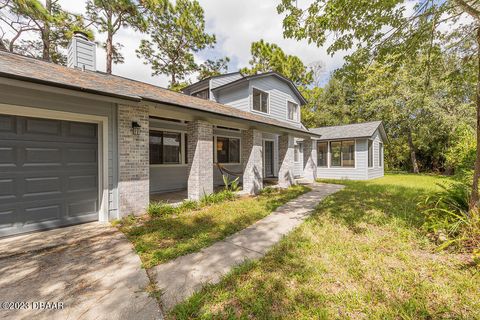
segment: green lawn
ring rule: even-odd
[[[478,268],[468,263],[466,257],[444,252],[437,253],[420,228],[423,218],[416,206],[420,198],[437,189],[435,183],[446,179],[433,176],[391,175],[367,182],[340,182],[346,185],[345,189],[329,197],[319,205],[314,215],[277,245],[262,260],[244,263],[216,285],[211,285],[174,309],[168,317],[176,319],[200,318],[209,319],[241,318],[246,319],[318,319],[480,319],[480,274]]]
[[[198,210],[187,210],[183,213],[151,217],[146,215],[138,218],[131,216],[120,221],[116,225],[128,238],[133,244],[136,251],[139,255],[145,268],[149,268],[180,256],[197,251],[236,232],[245,228],[269,214],[280,206],[306,192],[311,190],[304,186],[296,186],[283,190],[276,190],[268,188],[259,196],[233,200],[208,206]]]

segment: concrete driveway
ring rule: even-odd
[[[13,319],[160,319],[161,315],[157,302],[146,291],[149,281],[145,270],[140,267],[140,259],[134,252],[130,243],[122,234],[112,227],[95,223],[81,225],[10,238],[0,239],[0,318]],[[22,310],[8,310],[11,308],[22,308]]]

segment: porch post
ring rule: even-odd
[[[263,157],[262,134],[260,131],[253,129],[250,129],[242,131],[242,154],[243,176],[243,190],[249,194],[257,194],[263,187]]]
[[[303,158],[304,174],[304,179],[309,182],[313,183],[317,177],[317,157],[316,142],[310,138],[306,138],[303,142],[304,148]]]
[[[199,120],[189,121],[187,126],[188,136],[188,199],[197,200],[207,194],[211,194],[213,191],[213,126],[208,122]]]
[[[279,137],[279,163],[278,184],[282,187],[288,187],[295,184],[294,173],[294,137],[288,134],[284,134]]]

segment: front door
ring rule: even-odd
[[[264,157],[265,173],[265,177],[273,177],[274,175],[274,143],[273,141],[265,140]]]

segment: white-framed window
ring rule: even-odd
[[[368,167],[373,167],[373,140],[368,139]]]
[[[382,167],[383,165],[383,143],[379,143],[379,148],[378,152],[379,160],[378,158],[379,167]]]
[[[214,136],[214,143],[216,155],[215,156],[216,162],[224,164],[240,164],[240,152],[241,148],[240,143],[240,138],[232,137],[218,136]]]
[[[331,156],[330,162],[332,167],[355,167],[355,140],[346,140],[344,141],[334,141],[330,142],[330,158]]]
[[[182,164],[182,133],[174,131],[163,130],[157,129],[159,130],[150,130],[149,137],[149,153],[150,165],[177,164]]]
[[[268,93],[255,88],[253,88],[252,91],[252,108],[253,110],[265,113],[269,112],[268,108],[269,100],[269,95]]]
[[[326,142],[317,142],[317,166],[320,167],[327,167],[328,165],[328,161],[327,157],[328,155],[328,143]]]
[[[299,120],[299,109],[298,104],[295,103],[290,101],[287,101],[287,114],[288,120],[297,121]]]

